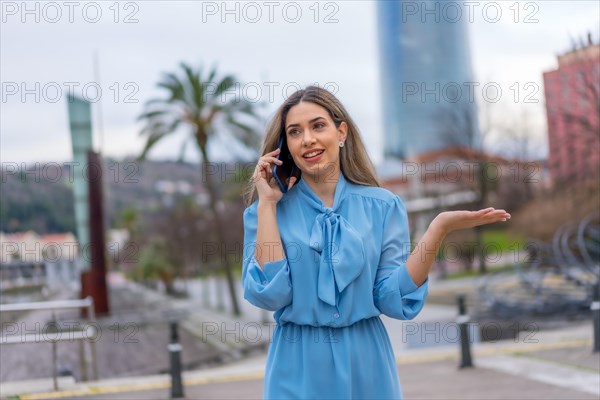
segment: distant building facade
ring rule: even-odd
[[[79,245],[74,235],[70,232],[55,234],[39,235],[33,231],[26,231],[7,234],[0,232],[0,289],[20,286],[43,285],[56,288],[66,284],[79,284]]]
[[[558,56],[558,68],[543,74],[548,131],[549,154],[548,163],[553,182],[578,181],[598,179],[600,167],[600,44],[593,44],[589,35],[587,45]]]
[[[377,3],[384,121],[384,157],[404,160],[416,157],[420,154],[452,147],[474,147],[479,137],[475,100],[473,94],[475,85],[472,72],[466,22],[464,18],[454,18],[447,1],[382,1]]]

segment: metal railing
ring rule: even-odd
[[[58,390],[57,367],[57,342],[64,341],[79,341],[80,364],[81,377],[82,381],[87,381],[88,377],[87,360],[85,354],[85,349],[84,345],[87,340],[90,347],[93,379],[98,381],[98,373],[95,341],[88,338],[92,337],[95,338],[97,333],[95,326],[96,322],[93,298],[88,296],[84,299],[76,300],[66,300],[9,304],[0,305],[0,312],[4,313],[9,312],[38,311],[51,310],[53,313],[54,326],[58,328],[58,324],[55,323],[54,311],[58,310],[77,309],[87,309],[87,318],[93,325],[81,330],[57,330],[50,331],[12,335],[6,335],[4,331],[0,337],[0,345],[5,345],[29,343],[39,343],[41,335],[54,334],[54,338],[45,340],[52,343],[53,384],[55,390]]]
[[[511,318],[516,316],[533,315],[555,315],[561,313],[579,313],[588,310],[593,300],[594,290],[600,280],[600,213],[596,212],[588,215],[580,221],[563,225],[556,230],[550,243],[535,241],[528,242],[529,256],[527,262],[515,263],[511,272],[493,273],[483,278],[479,290],[483,311],[501,317]]]

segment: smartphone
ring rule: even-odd
[[[285,134],[282,134],[279,141],[278,147],[280,151],[276,158],[284,162],[280,165],[274,164],[272,171],[274,177],[280,189],[283,193],[287,193],[289,180],[292,176],[296,177],[296,182],[293,184],[297,183],[300,178],[300,170],[295,164],[292,158],[287,156],[290,154],[285,138]]]

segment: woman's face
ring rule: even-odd
[[[343,121],[337,129],[326,109],[316,104],[309,102],[300,102],[289,110],[285,123],[286,138],[288,147],[294,161],[303,174],[307,174],[315,178],[321,177],[326,178],[333,171],[339,171],[339,141],[346,141],[347,129],[347,124]],[[313,152],[321,153],[314,157]]]

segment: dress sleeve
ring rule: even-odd
[[[292,291],[290,275],[290,271],[287,256],[280,260],[264,263],[264,272],[254,255],[256,248],[257,216],[256,206],[254,205],[247,208],[244,212],[243,218],[244,226],[244,240],[242,274],[242,282],[245,299],[255,306],[271,311],[276,311],[290,304],[292,300]]]
[[[420,287],[416,285],[410,276],[406,267],[406,261],[410,253],[410,240],[408,220],[406,209],[400,197],[396,195],[388,210],[383,222],[382,251],[376,275],[373,294],[375,306],[384,314],[392,318],[404,320],[410,320],[417,316],[423,307],[428,293],[428,277]]]

